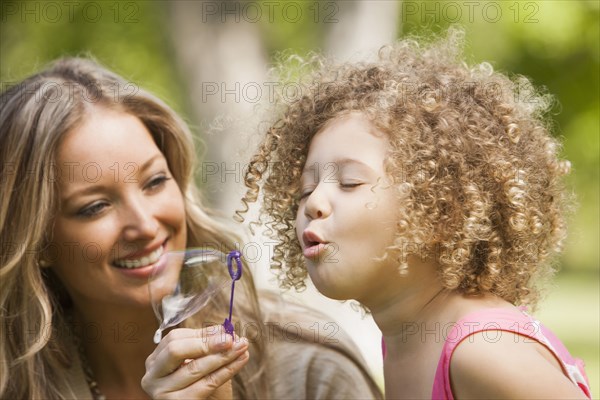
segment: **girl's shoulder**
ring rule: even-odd
[[[509,308],[485,308],[465,315],[448,330],[436,374],[433,391],[433,398],[453,398],[452,388],[466,388],[486,397],[520,397],[519,393],[538,393],[542,396],[559,397],[562,389],[565,396],[572,397],[578,394],[590,397],[589,385],[583,366],[583,362],[571,356],[560,340],[550,331],[523,309]],[[450,379],[450,369],[452,369],[452,386]],[[568,379],[574,384],[569,386]]]

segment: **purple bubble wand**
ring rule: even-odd
[[[231,321],[232,317],[233,302],[234,296],[235,282],[241,278],[242,274],[242,270],[241,253],[235,250],[230,252],[227,256],[227,265],[229,273],[232,279],[231,286],[231,292],[229,310],[229,317],[224,320],[223,326],[225,329],[225,331],[233,337],[234,327]],[[233,260],[235,259],[237,266],[237,270],[234,271],[233,266]]]

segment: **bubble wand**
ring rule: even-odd
[[[228,334],[233,336],[234,328],[232,321],[232,317],[235,281],[240,279],[242,275],[241,253],[237,251],[231,251],[226,255],[214,249],[191,249],[183,251],[175,251],[164,254],[154,266],[149,282],[149,289],[152,306],[160,324],[154,336],[154,342],[159,343],[165,330],[180,323],[206,306],[217,292],[231,284],[231,291],[228,317],[222,324]],[[223,262],[218,263],[225,258],[229,274],[228,278],[222,275]],[[190,282],[203,282],[204,288],[201,293],[197,291],[197,286]],[[234,270],[234,259],[238,268]],[[173,278],[176,270],[178,278]]]
[[[223,326],[226,332],[232,336],[234,331],[234,327],[231,321],[232,317],[233,302],[234,296],[235,282],[240,279],[242,275],[241,253],[235,250],[230,252],[227,256],[227,265],[229,273],[232,279],[231,286],[231,292],[229,310],[229,317],[224,320]],[[233,260],[235,260],[237,265],[237,269],[238,270],[234,271],[233,266]]]

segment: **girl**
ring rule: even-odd
[[[280,118],[268,130],[257,154],[252,157],[245,180],[248,191],[243,201],[246,207],[260,195],[264,197],[261,218],[277,241],[272,267],[277,271],[282,288],[302,288],[307,272],[320,292],[334,299],[356,299],[369,309],[383,334],[385,392],[387,398],[583,398],[591,396],[581,362],[572,358],[561,343],[521,307],[536,305],[539,280],[551,273],[551,262],[560,250],[565,236],[564,213],[570,201],[561,181],[570,164],[557,158],[559,146],[541,116],[551,101],[533,90],[525,77],[511,80],[485,63],[468,67],[461,55],[462,32],[451,30],[447,37],[425,46],[409,39],[381,49],[377,63],[333,65],[317,58],[314,71],[303,84],[300,99],[286,106]]]
[[[187,328],[174,329],[155,347],[152,339],[158,324],[149,301],[148,280],[153,264],[168,251],[211,244],[221,249],[236,249],[236,239],[202,204],[191,179],[195,161],[192,137],[185,123],[162,101],[88,59],[65,59],[0,94],[0,234],[1,242],[0,263],[0,399],[232,398],[286,398],[379,397],[379,392],[343,335],[335,346],[314,342],[309,335],[292,337],[281,330],[292,317],[313,324],[320,317],[298,306],[292,313],[277,308],[268,336],[250,273],[244,273],[236,291],[235,325],[256,330],[252,338],[234,338],[213,327],[197,329],[224,318],[229,306],[229,293],[220,292],[202,315],[186,322]],[[276,303],[265,298],[265,309]]]

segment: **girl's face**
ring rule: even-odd
[[[332,120],[312,139],[302,177],[302,196],[296,218],[296,232],[304,254],[309,274],[318,290],[329,297],[337,299],[356,299],[364,303],[373,292],[381,289],[397,272],[390,261],[376,261],[375,258],[384,256],[386,247],[392,244],[395,232],[399,202],[396,189],[391,186],[384,170],[384,163],[388,150],[388,141],[384,134],[376,130],[362,114],[352,113]]]
[[[59,198],[60,207],[54,219],[50,264],[76,305],[95,304],[126,306],[149,306],[148,279],[154,265],[165,251],[186,248],[186,229],[184,204],[181,192],[169,169],[165,158],[155,143],[150,133],[139,119],[129,114],[95,107],[79,127],[67,133],[57,153]]]

